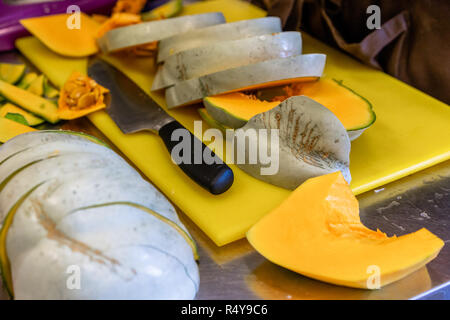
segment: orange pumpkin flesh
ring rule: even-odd
[[[311,278],[339,285],[367,289],[368,271],[369,266],[377,266],[380,271],[380,286],[385,285],[400,279],[417,270],[436,257],[443,246],[443,241],[424,228],[400,237],[390,237],[378,230],[374,231],[367,228],[360,221],[358,203],[340,172],[311,178],[299,187],[277,208],[263,218],[248,231],[247,238],[254,248],[269,260],[281,266]]]
[[[78,72],[73,72],[72,74],[66,82],[61,90],[58,102],[58,115],[61,119],[70,120],[82,117],[88,114],[102,109],[106,107],[104,100],[105,98],[105,94],[109,92],[107,89],[98,84],[92,79]]]
[[[282,89],[283,95],[274,96],[268,101],[258,99],[259,93],[265,91],[260,88],[251,94],[241,93],[229,93],[205,98],[204,100],[212,106],[222,109],[234,117],[243,121],[247,121],[255,115],[269,110],[276,106],[282,101],[292,96],[304,95],[312,99],[326,107],[335,114],[347,130],[356,130],[366,128],[372,124],[375,120],[375,114],[370,103],[365,99],[338,81],[326,79],[322,79],[315,81],[308,81],[292,83]],[[241,91],[250,90],[247,88],[241,89]],[[215,120],[220,122],[220,118]]]
[[[113,29],[122,27],[135,24],[142,22],[140,15],[133,14],[129,13],[114,13],[113,15],[104,22],[102,24],[99,28],[96,34],[96,38],[100,38],[107,32]]]
[[[69,29],[68,26],[72,19],[70,14],[62,14],[39,17],[25,19],[20,21],[22,25],[52,51],[61,55],[72,57],[82,57],[94,54],[98,51],[95,39],[95,35],[99,26],[98,23],[85,14],[80,13],[80,28]]]

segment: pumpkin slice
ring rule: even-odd
[[[142,20],[147,21],[162,19],[171,18],[181,13],[181,12],[183,8],[183,0],[172,0],[152,10],[145,12],[141,13]]]
[[[360,220],[358,203],[351,190],[341,174],[337,172],[310,179],[300,186],[278,207],[258,221],[247,233],[247,238],[253,247],[267,259],[279,265],[308,277],[334,284],[357,288],[372,289],[372,282],[368,287],[368,281],[372,266],[380,270],[380,285],[383,286],[398,280],[417,270],[436,257],[444,244],[442,240],[424,228],[412,233],[397,237],[390,237],[378,230],[373,231],[365,227]]]
[[[186,31],[182,33],[163,40],[159,44],[157,62],[159,63],[165,61],[169,56],[186,50],[229,40],[234,40],[260,35],[282,32],[281,21],[278,17],[266,17],[257,19],[243,20],[231,23],[224,23],[187,32]]]
[[[6,99],[38,116],[39,116],[51,123],[57,123],[60,119],[57,113],[57,109],[56,105],[49,101],[39,96],[22,89],[16,86],[12,85],[0,80],[0,95],[3,95]]]
[[[350,141],[346,131],[342,124],[332,112],[310,98],[303,96],[295,96],[287,99],[271,110],[258,114],[249,120],[246,125],[234,131],[235,162],[240,169],[258,179],[286,189],[294,189],[309,178],[337,171],[341,171],[347,181],[350,182],[351,178],[349,167]],[[269,160],[262,158],[266,154]]]
[[[220,130],[223,132],[226,132],[226,129],[230,129],[230,127],[228,127],[220,123],[211,117],[208,113],[206,109],[207,108],[198,108],[197,110],[202,119],[207,123],[210,127],[219,129]]]
[[[233,92],[284,85],[297,82],[303,82],[315,80],[322,75],[325,64],[326,56],[322,54],[307,54],[305,55],[298,55],[285,58],[274,59],[229,69],[180,82],[166,90],[165,94],[168,107],[172,108],[200,102],[204,97]]]
[[[7,103],[1,107],[0,108],[0,117],[7,118],[8,118],[8,114],[21,115],[26,122],[25,124],[31,126],[36,126],[41,124],[46,121],[45,120],[36,116],[29,112],[25,110],[10,103]]]
[[[105,96],[109,91],[109,90],[98,84],[92,79],[78,72],[73,72],[72,74],[62,88],[58,102],[58,116],[62,119],[70,120],[82,117],[88,114],[102,109],[106,107],[105,102]]]
[[[23,133],[35,131],[37,130],[28,126],[24,125],[12,120],[1,117],[0,118],[0,142],[3,143],[14,137]]]
[[[75,17],[69,14],[61,14],[38,17],[30,18],[19,21],[27,30],[35,36],[52,51],[61,55],[72,57],[83,57],[95,54],[98,50],[95,40],[95,35],[99,26],[99,24],[84,13],[80,13],[80,28],[69,29],[68,25],[76,21]]]
[[[170,86],[179,82],[224,70],[245,65],[272,59],[287,57],[301,54],[302,48],[302,42],[300,32],[283,32],[273,34],[256,36],[242,39],[226,41],[187,50],[170,56],[159,69],[152,85],[152,90],[158,90]]]
[[[102,51],[106,53],[158,41],[176,34],[185,32],[193,29],[200,28],[225,22],[223,14],[218,12],[186,16],[168,19],[140,23],[114,29],[107,32],[100,38],[97,41]]]
[[[25,73],[26,67],[24,64],[18,64],[0,63],[0,80],[2,80],[6,82],[11,84],[15,84],[19,82],[22,78]]]
[[[325,79],[318,80],[320,81],[293,84],[285,88],[281,88],[277,90],[280,95],[270,98],[271,101],[258,99],[263,90],[251,94],[235,93],[203,98],[203,102],[209,115],[223,125],[235,128],[241,127],[253,116],[271,109],[290,96],[301,95],[307,96],[326,107],[334,113],[343,124],[349,134],[350,140],[354,140],[366,129],[373,124],[376,118],[375,114],[369,101],[356,93],[351,89],[343,85],[341,81]]]

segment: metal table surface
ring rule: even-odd
[[[379,189],[367,192],[357,197],[360,203],[361,220],[368,227],[374,229],[378,228],[389,235],[401,235],[412,232],[424,227],[443,239],[446,244],[437,258],[421,269],[401,280],[377,290],[352,289],[328,284],[307,278],[278,266],[268,261],[256,252],[245,239],[230,244],[219,248],[196,226],[184,214],[178,210],[181,218],[197,242],[199,249],[200,288],[196,298],[201,299],[356,299],[450,299],[450,161],[448,161],[391,183]],[[87,119],[81,119],[64,124],[63,128],[87,132],[108,141]],[[27,62],[16,52],[0,53],[0,61],[8,61],[21,60]],[[0,299],[6,299],[8,295],[0,290]]]

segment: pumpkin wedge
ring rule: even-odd
[[[79,29],[74,25],[72,29],[68,28],[73,22],[77,23],[75,16],[68,14],[61,14],[38,17],[30,18],[21,20],[20,23],[31,33],[35,36],[52,51],[61,55],[71,57],[83,57],[95,54],[98,50],[95,40],[95,37],[99,24],[84,13],[80,13],[79,19]]]
[[[360,222],[358,202],[341,174],[337,172],[310,179],[300,186],[279,206],[256,223],[247,233],[247,239],[256,250],[272,262],[308,277],[334,284],[351,287],[370,289],[374,288],[370,278],[372,269],[378,269],[380,273],[380,286],[386,285],[402,278],[417,270],[436,257],[444,244],[442,240],[424,228],[412,233],[397,237],[388,237],[385,233],[368,229]]]
[[[283,88],[263,90],[247,94],[239,92],[203,98],[203,102],[209,115],[223,125],[234,128],[242,127],[249,119],[259,113],[262,113],[273,108],[283,101],[291,96],[299,95],[303,95],[312,99],[326,107],[335,114],[345,127],[352,141],[361,135],[363,131],[369,127],[375,122],[376,116],[369,101],[351,89],[344,85],[342,81],[327,79],[321,79],[317,81],[293,84]],[[266,99],[259,99],[260,96],[265,96]]]
[[[169,88],[165,92],[166,101],[169,108],[183,106],[200,102],[204,97],[233,92],[251,90],[262,88],[285,85],[297,82],[304,82],[316,80],[322,75],[325,64],[326,56],[323,54],[305,54],[282,58],[268,60],[225,70],[180,82]]]
[[[299,32],[284,32],[280,33],[256,36],[242,39],[225,41],[183,51],[170,56],[158,70],[152,85],[152,90],[158,90],[172,85],[179,82],[224,70],[245,65],[272,59],[292,56],[301,54],[302,50],[302,40]]]

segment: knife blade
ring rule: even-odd
[[[109,94],[105,97],[106,111],[124,134],[128,134],[146,130],[159,134],[171,155],[173,149],[179,142],[179,138],[173,138],[172,134],[177,130],[186,130],[186,134],[190,139],[190,157],[182,157],[182,159],[191,159],[187,161],[177,161],[178,166],[193,180],[212,194],[221,194],[230,188],[234,179],[233,171],[205,145],[175,119],[168,114],[144,91],[123,73],[108,63],[100,59],[93,59],[88,68],[88,75],[98,83],[109,90]],[[205,149],[210,152],[215,161],[206,163],[204,159]],[[197,143],[202,148],[194,148]],[[195,152],[203,152],[199,157]],[[177,137],[181,136],[178,131]],[[201,158],[200,162],[196,161]]]

